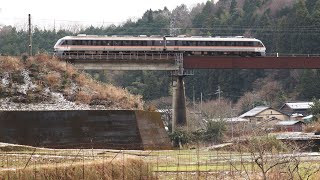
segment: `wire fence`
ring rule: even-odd
[[[258,149],[255,151],[233,148],[218,149],[217,148],[196,146],[187,149],[179,150],[118,150],[96,149],[49,149],[17,146],[1,147],[0,158],[0,179],[301,179],[318,179],[320,176],[319,172],[320,168],[318,163],[320,159],[320,153],[310,153],[272,151],[268,152]]]

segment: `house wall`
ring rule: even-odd
[[[263,111],[260,113],[256,115],[256,119],[257,118],[260,120],[265,120],[269,119],[274,118],[281,120],[288,120],[289,118],[290,117],[280,112],[273,109],[268,109],[264,111]]]
[[[278,126],[277,129],[278,130],[282,132],[302,132],[304,127],[304,124],[302,123],[297,123],[293,125],[282,126]]]

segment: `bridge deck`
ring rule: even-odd
[[[297,57],[293,56],[283,57],[219,57],[197,56],[185,56],[184,59],[184,65],[183,63],[185,69],[315,69],[320,68],[320,57]]]
[[[178,70],[179,68],[178,59],[184,54],[180,53],[154,53],[129,53],[125,54],[121,53],[114,53],[91,55],[65,55],[58,58],[74,63],[77,68],[82,69],[100,69],[123,70],[172,70]],[[183,56],[183,68],[186,69],[315,69],[320,68],[320,56],[284,56],[278,57],[274,56],[260,57],[234,57],[212,56]]]

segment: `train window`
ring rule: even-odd
[[[262,43],[260,42],[255,42],[257,41],[253,42],[253,46],[258,47],[263,47]]]
[[[143,46],[147,46],[147,41],[141,41],[141,45]]]
[[[264,45],[260,42],[258,42],[258,46],[260,47],[264,47]]]
[[[222,42],[221,41],[217,41],[216,44],[216,46],[222,46]]]
[[[199,41],[198,44],[198,46],[205,46],[206,44],[206,42],[204,41]]]
[[[123,45],[126,46],[131,46],[131,41],[123,41]]]
[[[63,43],[63,45],[68,45],[68,40],[65,40]]]
[[[96,46],[97,44],[96,40],[92,40],[92,46]]]
[[[225,41],[225,46],[231,46],[231,42],[227,41],[226,43]]]
[[[155,46],[163,46],[163,42],[161,41],[155,41]]]
[[[153,46],[155,46],[155,41],[152,41],[151,44]]]
[[[244,42],[244,46],[253,46],[253,42]]]
[[[209,41],[208,44],[208,46],[217,46],[217,42],[215,41]]]
[[[239,42],[235,42],[235,46],[243,46],[243,42],[237,41]]]
[[[177,40],[175,42],[175,46],[181,46],[182,44],[182,42]]]
[[[173,41],[166,41],[166,45],[169,46],[175,46],[175,42]]]

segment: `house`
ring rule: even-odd
[[[290,116],[293,114],[302,114],[303,116],[307,116],[308,114],[308,109],[310,109],[313,104],[313,102],[293,102],[289,103],[285,103],[280,109],[280,111]]]
[[[285,114],[270,107],[264,106],[258,106],[239,116],[240,118],[244,118],[250,120],[250,122],[258,122],[270,120],[274,119],[281,120],[288,120],[289,118],[289,116]]]
[[[304,122],[300,121],[279,121],[275,126],[276,131],[287,132],[302,132],[304,128],[305,125]]]

